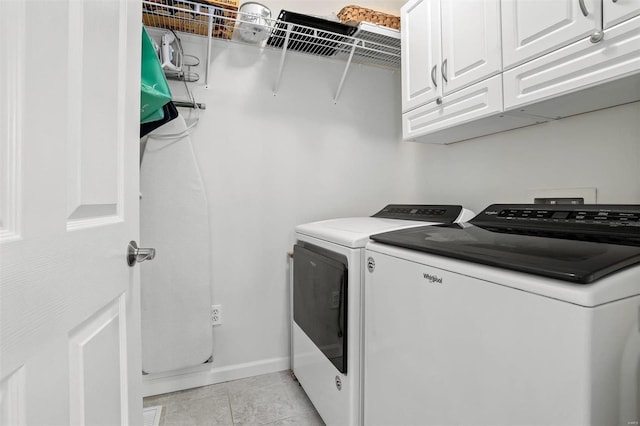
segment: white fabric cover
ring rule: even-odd
[[[141,228],[140,246],[156,248],[156,259],[141,264],[142,343],[142,359],[143,371],[147,373],[164,372],[197,365],[206,361],[212,356],[212,331],[210,323],[211,296],[208,206],[203,184],[189,136],[178,139],[154,139],[154,135],[175,134],[187,129],[182,115],[151,133],[146,145],[140,172],[141,190],[140,216]]]

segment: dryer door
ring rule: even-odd
[[[334,365],[343,374],[347,374],[347,306],[348,270],[346,257],[330,251],[308,244],[295,244],[294,249],[294,283],[293,287],[294,321]]]

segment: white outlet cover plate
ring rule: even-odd
[[[584,204],[597,204],[597,199],[596,195],[597,193],[596,188],[557,188],[553,189],[529,189],[526,198],[529,203],[533,203],[536,198],[584,198]]]

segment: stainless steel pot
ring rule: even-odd
[[[265,6],[256,2],[247,2],[240,5],[238,16],[238,21],[236,25],[240,38],[247,42],[256,43],[266,40],[269,36],[271,31],[271,25],[270,21],[271,15],[271,11]]]

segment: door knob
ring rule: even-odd
[[[133,267],[136,263],[140,263],[145,261],[154,259],[156,252],[154,248],[138,248],[136,241],[131,241],[128,245],[127,252],[127,262],[130,267]]]

